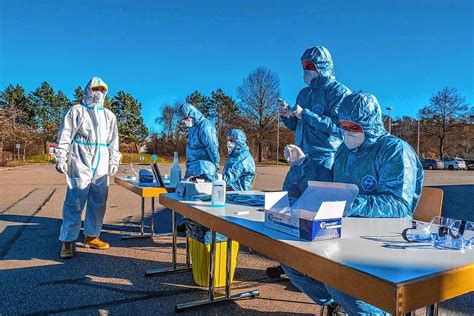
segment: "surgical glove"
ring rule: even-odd
[[[112,176],[113,176],[117,173],[118,169],[118,165],[113,164],[109,166],[109,175]]]
[[[56,170],[60,173],[64,173],[65,175],[68,171],[68,166],[66,161],[58,161],[56,164]]]
[[[291,165],[301,165],[304,161],[306,157],[302,150],[297,146],[292,144],[288,144],[285,148],[284,152],[285,158]]]
[[[302,115],[303,108],[297,104],[291,111],[291,114],[299,119],[301,119],[301,113]]]
[[[278,100],[279,106],[279,111],[281,116],[288,118],[291,116],[291,112],[289,111],[289,107],[287,103],[284,100],[280,99]]]

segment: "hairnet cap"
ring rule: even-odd
[[[240,129],[231,129],[227,134],[228,137],[232,137],[234,141],[238,146],[242,147],[246,145],[246,136],[244,132]]]
[[[377,138],[386,133],[383,124],[381,108],[375,96],[367,93],[354,93],[344,98],[339,109],[339,119],[354,122],[360,125],[364,130],[367,140],[371,143],[375,142]]]
[[[89,84],[91,89],[98,88],[96,87],[100,87],[104,88],[108,93],[108,85],[99,77],[94,77],[90,80]]]
[[[319,72],[323,76],[328,77],[335,78],[335,76],[332,56],[327,48],[321,45],[317,45],[307,49],[302,55],[301,60],[309,60],[313,62],[316,66]]]

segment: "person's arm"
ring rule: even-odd
[[[55,149],[56,161],[59,162],[67,162],[69,150],[72,143],[73,137],[73,131],[77,128],[75,123],[74,108],[70,108],[65,114],[61,123],[59,130],[58,129],[57,145]]]
[[[111,127],[111,134],[108,141],[109,157],[109,164],[118,166],[120,162],[119,141],[119,136],[117,122],[116,117],[114,114],[113,117]]]
[[[414,195],[420,195],[422,178],[419,178],[417,159],[412,149],[405,144],[401,142],[383,149],[381,156],[375,163],[380,166],[379,172],[380,174],[374,195],[362,194],[358,196],[343,216],[366,217],[384,217],[399,218],[413,215],[415,204]]]
[[[335,89],[328,90],[325,98],[327,106],[331,109],[329,116],[323,115],[318,115],[314,113],[309,109],[304,109],[302,112],[301,119],[303,123],[308,125],[311,127],[326,133],[330,135],[340,136],[339,121],[339,108],[341,103],[345,96],[349,95],[351,92],[348,88],[342,85],[338,85]]]
[[[298,119],[296,117],[292,116],[288,117],[289,118],[280,115],[280,118],[284,124],[289,130],[294,131],[296,130],[297,123]]]
[[[220,159],[218,147],[218,142],[216,134],[216,131],[211,127],[210,122],[200,131],[200,136],[202,144],[204,145],[209,156],[212,163],[213,162],[216,166],[217,169],[219,166]]]

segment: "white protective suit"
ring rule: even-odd
[[[115,115],[109,110],[103,107],[105,96],[108,90],[107,84],[97,77],[93,77],[89,82],[84,90],[84,101],[71,107],[66,113],[58,132],[57,146],[55,150],[58,164],[67,162],[67,179],[68,187],[62,213],[63,221],[59,239],[63,242],[75,241],[79,235],[81,223],[81,214],[87,200],[87,207],[84,225],[84,235],[91,237],[99,237],[105,212],[108,193],[109,177],[109,169],[117,170],[120,161],[119,142],[117,124]],[[104,87],[106,91],[101,98],[94,97],[93,87]]]

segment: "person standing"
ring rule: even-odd
[[[77,240],[81,226],[81,214],[87,202],[86,214],[84,224],[84,247],[88,248],[103,249],[109,248],[109,244],[99,239],[105,213],[109,182],[109,176],[113,176],[118,170],[120,158],[118,129],[115,115],[109,110],[103,107],[108,88],[107,84],[99,77],[93,77],[89,82],[84,90],[84,99],[81,104],[74,105],[67,111],[62,121],[58,134],[57,146],[55,150],[56,156],[56,168],[58,172],[66,174],[67,184],[67,191],[62,212],[62,224],[59,239],[62,243],[60,258],[72,258],[74,253],[73,243]]]

